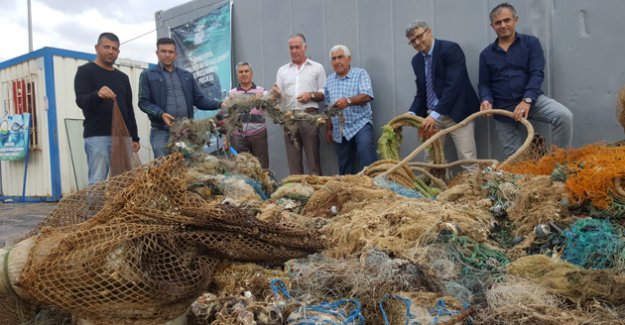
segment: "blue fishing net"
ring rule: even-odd
[[[566,238],[566,247],[563,255],[563,259],[569,262],[586,268],[601,269],[611,268],[616,266],[621,263],[620,259],[624,252],[625,247],[625,243],[622,229],[612,224],[609,220],[603,219],[593,219],[587,218],[576,221],[564,234]]]

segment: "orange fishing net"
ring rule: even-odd
[[[556,149],[552,154],[545,156],[538,161],[530,160],[518,162],[505,166],[504,170],[514,173],[540,175],[551,175],[555,178],[565,181],[567,189],[573,202],[580,204],[589,199],[593,206],[599,209],[606,209],[613,203],[614,199],[625,199],[621,184],[625,174],[625,146],[613,146],[601,144],[592,144],[583,147],[571,149]]]

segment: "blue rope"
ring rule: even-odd
[[[407,298],[395,295],[386,295],[379,303],[379,307],[382,312],[383,318],[385,322],[385,325],[390,325],[386,312],[383,306],[384,302],[389,299],[395,299],[403,302],[406,307],[406,320],[405,325],[421,325],[418,321],[413,319],[415,316],[410,312],[411,306],[411,301]]]
[[[333,302],[323,302],[319,304],[310,306],[304,306],[299,308],[294,312],[305,314],[297,318],[288,320],[290,325],[308,325],[321,324],[344,325],[359,325],[364,324],[364,318],[361,313],[361,305],[359,301],[354,299],[341,299]],[[269,282],[275,298],[279,298],[280,294],[288,300],[292,299],[285,283],[280,279],[274,279]],[[304,315],[309,312],[314,312],[318,314],[325,314],[330,315],[339,320],[339,323],[329,320],[320,318],[313,315]],[[353,306],[349,313],[345,312],[351,305]],[[348,308],[341,308],[346,305]]]
[[[267,200],[268,196],[264,190],[262,184],[258,181],[254,179],[246,177],[244,179],[247,184],[254,188],[254,189],[261,198],[263,200]]]
[[[292,299],[292,298],[289,293],[288,289],[285,283],[280,279],[272,279],[270,283],[271,288],[276,299],[279,298],[279,294],[281,294],[288,300]]]
[[[319,304],[310,306],[304,306],[297,309],[294,313],[300,313],[305,315],[292,319],[289,317],[288,321],[290,325],[309,325],[320,324],[343,325],[360,325],[364,324],[364,318],[361,313],[361,305],[359,301],[355,299],[341,299],[333,302],[323,302]],[[334,317],[338,322],[326,319],[323,319],[314,315],[306,315],[304,314],[312,312],[319,314],[326,314]],[[350,307],[354,307],[347,314],[346,310]],[[348,308],[344,308],[346,305]]]
[[[433,323],[434,324],[438,324],[439,318],[441,316],[451,316],[460,314],[460,312],[459,311],[451,310],[447,309],[445,301],[442,298],[437,301],[435,309],[429,310],[430,316],[434,316]]]

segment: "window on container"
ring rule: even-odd
[[[4,115],[14,115],[27,113],[31,114],[30,140],[29,147],[30,150],[38,149],[38,119],[36,107],[36,85],[34,76],[26,76],[28,77],[17,78],[3,83],[4,111]]]

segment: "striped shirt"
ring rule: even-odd
[[[325,103],[330,104],[335,102],[341,98],[347,98],[362,94],[366,94],[370,96],[373,101],[374,97],[370,78],[367,72],[363,69],[355,67],[350,67],[348,74],[344,77],[339,77],[336,73],[332,73],[328,78],[324,93],[325,93]],[[349,106],[342,110],[345,120],[345,125],[340,125],[338,116],[333,116],[332,119],[333,130],[332,128],[333,140],[337,143],[342,143],[342,136],[349,140],[363,127],[368,123],[373,124],[372,117],[372,111],[370,101],[365,104]]]
[[[246,136],[250,136],[255,135],[261,132],[266,129],[266,127],[264,115],[264,111],[255,107],[248,113],[244,113],[241,117],[244,122],[241,129],[234,130],[233,134],[237,135]],[[234,95],[248,95],[255,96],[258,94],[264,94],[264,88],[252,83],[252,87],[246,90],[240,87],[236,87],[230,90],[229,94]]]

